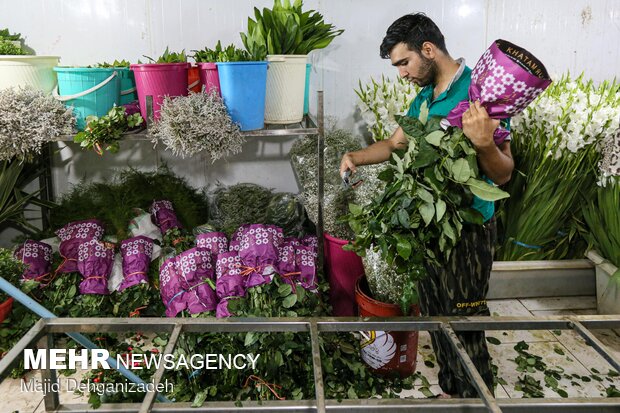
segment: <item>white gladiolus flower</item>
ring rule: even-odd
[[[360,81],[359,88],[356,92],[360,100],[358,104],[362,117],[370,133],[375,141],[381,140],[389,138],[398,126],[394,119],[394,115],[406,113],[412,100],[414,99],[417,93],[415,86],[399,77],[395,81],[383,76],[379,82],[371,78],[370,82],[364,85]]]

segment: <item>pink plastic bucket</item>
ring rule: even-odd
[[[355,316],[357,307],[355,297],[355,284],[358,277],[364,273],[361,257],[351,251],[346,251],[341,248],[348,243],[348,241],[333,237],[326,233],[324,233],[324,251],[326,271],[330,286],[330,299],[332,306],[334,316]]]
[[[154,120],[158,119],[161,105],[165,96],[188,96],[188,73],[189,63],[161,63],[159,64],[134,64],[130,65],[130,69],[134,72],[141,114],[144,119],[147,119],[146,106],[146,96],[150,95],[153,96],[153,104]]]
[[[204,89],[206,93],[213,89],[217,90],[217,94],[221,96],[220,87],[219,76],[217,66],[215,63],[208,63],[205,62],[201,63],[196,63],[199,70],[201,83],[205,86]]]

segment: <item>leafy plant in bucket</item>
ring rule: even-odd
[[[192,56],[196,62],[205,62],[212,63],[218,61],[218,56],[223,50],[221,43],[219,39],[214,49],[211,49],[206,47],[202,50],[192,50],[196,53]]]
[[[124,67],[129,68],[130,66],[130,62],[126,60],[120,60],[122,61],[115,60],[111,63],[105,62],[96,64],[95,67],[101,68],[105,68]]]
[[[484,200],[493,201],[508,197],[507,193],[480,179],[475,150],[460,128],[441,129],[439,117],[427,119],[428,110],[424,107],[420,119],[397,115],[397,121],[408,137],[409,144],[406,150],[401,150],[394,152],[389,166],[378,177],[387,183],[385,190],[366,205],[349,204],[350,212],[346,217],[355,234],[355,241],[345,247],[363,257],[369,248],[376,248],[387,263],[399,274],[409,274],[409,279],[401,291],[402,297],[400,304],[405,314],[417,298],[415,283],[425,275],[424,263],[441,265],[447,262],[454,247],[459,240],[464,223],[479,225],[483,223],[482,215],[471,207],[474,194]]]
[[[26,54],[20,47],[8,41],[0,41],[0,55],[22,55]]]
[[[302,12],[303,1],[295,0],[292,6],[289,0],[275,0],[272,9],[263,8],[262,13],[258,8],[254,8],[255,21],[248,17],[248,33],[241,33],[242,40],[247,50],[257,50],[265,48],[267,54],[293,54],[304,55],[313,50],[321,49],[329,45],[335,37],[341,34],[345,30],[336,30],[333,25],[324,23],[323,16],[314,10]]]
[[[8,28],[0,30],[0,55],[23,55],[28,54],[23,50],[22,45],[22,41],[21,34],[11,34]]]
[[[119,143],[124,133],[131,129],[138,127],[144,122],[139,112],[127,116],[125,107],[121,106],[115,106],[105,115],[101,117],[91,115],[86,118],[87,124],[85,130],[76,134],[74,138],[74,143],[79,143],[82,148],[95,150],[97,154],[102,155],[105,149],[115,154],[119,149]]]
[[[144,55],[151,63],[187,63],[187,58],[183,49],[180,53],[174,52],[170,52],[167,46],[166,49],[162,55],[156,60],[148,56]]]
[[[221,51],[218,55],[216,61],[219,62],[231,62],[250,61],[254,61],[258,60],[252,54],[245,50],[237,48],[237,47],[231,44]]]

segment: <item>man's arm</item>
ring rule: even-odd
[[[399,149],[406,149],[408,142],[406,137],[401,127],[398,128],[389,139],[376,142],[369,146],[358,151],[346,153],[341,160],[340,171],[341,176],[348,170],[355,174],[356,166],[380,163],[389,160],[393,151]]]
[[[494,182],[499,185],[505,184],[510,180],[514,166],[510,148],[510,142],[506,141],[497,146],[493,139],[493,133],[499,124],[499,120],[491,119],[484,108],[478,101],[470,105],[470,108],[463,114],[463,132],[473,144],[477,152],[479,164],[484,174]]]

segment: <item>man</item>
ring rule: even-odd
[[[393,66],[397,68],[400,76],[422,87],[409,109],[407,116],[418,117],[422,104],[426,103],[430,116],[444,117],[461,101],[468,99],[471,70],[462,59],[455,60],[448,53],[442,33],[432,20],[422,13],[400,17],[388,29],[380,48],[381,57],[390,59]],[[453,251],[449,263],[443,267],[426,266],[428,275],[419,285],[420,305],[424,314],[431,316],[453,316],[490,315],[485,299],[487,292],[496,234],[493,203],[474,198],[473,208],[477,209],[484,217],[484,225],[465,225],[459,242]],[[501,121],[491,119],[479,102],[473,102],[463,116],[463,132],[476,148],[479,167],[487,178],[499,185],[509,182],[514,166],[508,139],[498,144],[494,142],[493,133]],[[431,333],[432,342],[439,366],[439,383],[445,396],[478,397],[475,388],[469,383],[465,371],[457,360],[457,356],[441,333]],[[348,170],[355,174],[356,166],[383,162],[389,159],[393,150],[407,148],[407,139],[400,126],[390,139],[378,142],[361,150],[345,154],[342,159],[340,169],[341,175]],[[493,377],[484,332],[467,332],[457,334],[491,392],[493,392]],[[504,127],[509,128],[509,123],[507,119]]]

